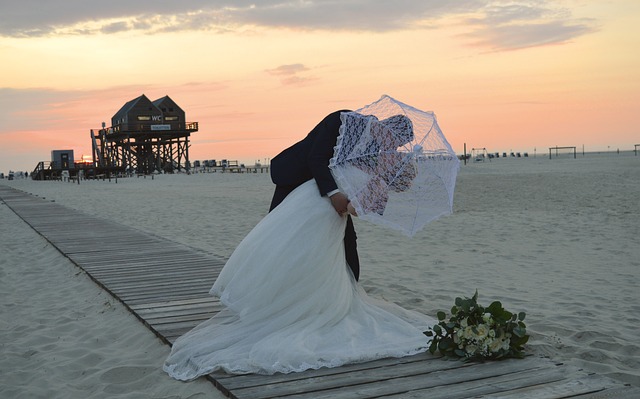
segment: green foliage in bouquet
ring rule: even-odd
[[[455,304],[451,310],[451,316],[447,321],[447,315],[441,311],[437,313],[439,322],[424,334],[432,338],[429,350],[432,354],[438,351],[443,355],[471,360],[514,358],[524,358],[524,345],[530,337],[526,334],[525,313],[514,314],[505,310],[500,302],[496,301],[486,308],[478,304],[477,299],[478,295],[477,290],[472,298],[455,298]]]

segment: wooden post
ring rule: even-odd
[[[464,164],[465,166],[467,162],[466,151],[466,143],[464,143],[464,152],[463,156]]]

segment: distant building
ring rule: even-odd
[[[65,170],[74,169],[74,150],[51,150],[51,161],[50,168],[55,169]]]
[[[91,131],[94,164],[98,167],[109,168],[122,172],[149,174],[155,171],[171,172],[184,169],[188,170],[190,166],[188,150],[190,134],[198,131],[198,122],[187,122],[185,113],[168,95],[151,102],[144,94],[125,104],[111,119],[111,127],[104,126],[100,129]]]

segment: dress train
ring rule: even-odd
[[[282,203],[261,220],[236,248],[210,291],[224,306],[223,310],[176,340],[163,368],[175,379],[190,380],[217,370],[235,374],[257,373],[262,374],[287,373],[368,361],[388,357],[401,357],[427,351],[429,339],[422,333],[436,322],[432,318],[368,296],[355,280],[345,260],[343,239],[346,219],[335,212],[328,197],[320,197],[315,181],[310,180],[289,194]]]

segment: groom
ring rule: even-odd
[[[278,154],[271,162],[271,177],[276,187],[270,207],[270,211],[282,202],[286,196],[299,186],[309,180],[315,179],[321,196],[328,196],[336,212],[341,215],[346,214],[349,201],[345,194],[341,193],[329,169],[329,161],[333,155],[341,123],[340,113],[350,110],[342,110],[331,113],[327,116],[302,140]],[[348,214],[344,240],[346,260],[356,280],[359,280],[359,260],[357,250],[355,229],[350,215]]]

